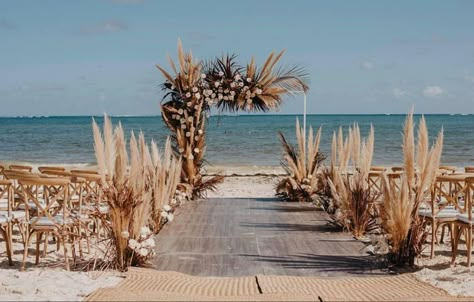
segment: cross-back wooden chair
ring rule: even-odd
[[[465,180],[465,195],[466,211],[458,215],[455,223],[454,234],[453,252],[452,259],[453,264],[457,255],[458,247],[461,235],[464,231],[466,237],[467,257],[467,266],[470,267],[471,265],[471,259],[473,236],[473,228],[474,224],[473,211],[473,207],[474,181],[474,177],[467,177]]]
[[[101,228],[101,220],[98,215],[108,215],[108,206],[104,202],[102,192],[102,177],[94,171],[94,173],[82,173],[86,170],[71,170],[72,175],[80,178],[85,180],[83,194],[82,205],[83,213],[88,216],[92,223],[92,234],[99,236]]]
[[[21,171],[32,172],[33,168],[32,166],[26,165],[19,165],[11,164],[13,165],[9,165],[9,169],[12,170]]]
[[[12,266],[13,264],[12,255],[13,251],[12,236],[12,198],[13,194],[12,189],[12,182],[9,180],[0,180],[0,199],[3,203],[0,203],[0,232],[5,242],[6,246],[6,251],[9,265]]]
[[[28,247],[34,234],[36,234],[36,264],[39,264],[39,249],[42,236],[45,233],[53,233],[63,248],[66,268],[69,271],[69,262],[66,242],[70,239],[72,240],[72,254],[75,261],[75,245],[76,233],[75,229],[76,223],[71,214],[70,193],[70,180],[62,178],[32,178],[30,179],[21,179],[18,181],[22,189],[23,197],[27,205],[29,201],[35,203],[38,209],[35,217],[29,218],[29,230],[27,237],[23,260],[22,270],[25,269],[28,252]],[[42,194],[36,195],[37,187],[43,187]]]
[[[44,171],[65,171],[67,170],[63,167],[55,166],[41,166],[37,168],[40,173],[44,173]]]

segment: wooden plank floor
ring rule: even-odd
[[[364,245],[345,233],[337,232],[327,224],[327,217],[325,213],[317,210],[310,204],[288,203],[269,198],[241,199],[214,198],[206,200],[186,203],[176,211],[174,221],[166,225],[156,238],[156,256],[154,262],[154,269],[174,271],[199,276],[245,276],[268,275],[319,276],[335,277],[340,276],[364,276],[381,274],[374,259],[363,254]]]

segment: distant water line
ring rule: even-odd
[[[95,164],[91,123],[92,117],[73,117],[0,118],[0,162],[23,162],[35,164]],[[240,115],[230,116],[211,117],[208,126],[206,158],[210,165],[220,166],[245,167],[260,166],[275,167],[280,165],[281,149],[277,132],[281,132],[293,143],[295,122],[298,116],[302,122],[302,116],[290,115]],[[316,129],[322,126],[321,151],[329,157],[332,135],[341,125],[346,133],[347,127],[356,121],[359,125],[363,136],[367,135],[370,125],[373,124],[375,129],[375,145],[373,165],[384,165],[401,164],[402,160],[401,144],[404,115],[308,115],[306,124]],[[425,115],[432,141],[443,126],[445,135],[442,164],[462,166],[474,164],[474,115]],[[122,116],[113,118],[114,123],[121,122],[128,136],[131,131],[144,131],[147,140],[155,139],[162,145],[169,133],[159,116],[149,117],[136,117]],[[102,122],[102,117],[94,117],[98,122]]]

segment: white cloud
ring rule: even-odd
[[[393,95],[397,98],[402,98],[407,95],[407,91],[403,90],[399,88],[394,88],[392,91]]]
[[[466,72],[465,75],[464,79],[469,82],[474,83],[474,76],[470,75],[471,74]]]
[[[423,91],[423,96],[431,98],[432,97],[436,97],[444,93],[444,90],[438,86],[427,86]]]
[[[372,62],[368,61],[365,61],[361,63],[361,68],[366,70],[370,70],[374,68],[374,64]]]
[[[116,20],[113,20],[105,22],[99,24],[87,26],[84,26],[80,31],[81,33],[86,34],[92,34],[109,33],[121,31],[126,30],[128,27],[126,23],[122,21]]]

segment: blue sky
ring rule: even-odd
[[[309,113],[405,113],[413,104],[417,112],[432,113],[474,112],[474,1],[296,1],[184,1],[118,0],[44,1],[0,0],[0,116],[33,115],[82,115],[108,113],[118,115],[142,115],[159,114],[158,104],[162,95],[158,85],[163,79],[154,64],[167,65],[166,54],[175,56],[177,39],[181,38],[185,48],[191,48],[196,57],[205,59],[227,52],[237,53],[244,64],[253,54],[260,63],[273,50],[287,49],[282,63],[303,65],[308,71],[311,79],[308,106]],[[302,98],[289,98],[279,113],[301,113]]]

